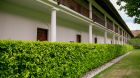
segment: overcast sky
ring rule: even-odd
[[[119,7],[116,3],[117,0],[110,0],[117,10],[123,19],[126,23],[130,29],[131,30],[140,30],[140,24],[136,24],[132,21],[134,21],[134,19],[130,17],[127,16],[129,15],[126,15],[124,11],[119,11],[119,9],[118,11]]]

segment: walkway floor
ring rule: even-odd
[[[96,76],[93,78],[140,78],[140,50],[133,50],[133,52],[129,54],[129,55],[125,57],[120,61],[107,69]]]

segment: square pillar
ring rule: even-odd
[[[89,6],[89,18],[92,19],[92,3],[90,1]]]
[[[104,43],[107,44],[107,31],[105,29],[104,36]]]
[[[89,43],[92,43],[92,39],[93,41],[92,37],[93,33],[92,35],[92,24],[89,24]],[[89,18],[92,19],[92,3],[90,1],[89,6]]]
[[[54,8],[52,9],[51,18],[51,27],[50,32],[51,30],[50,34],[51,38],[51,42],[55,42],[56,40],[56,9]]]
[[[89,43],[92,43],[92,34],[93,36],[92,31],[92,25],[90,23],[89,28]]]
[[[118,44],[120,44],[120,36],[118,36]]]
[[[107,29],[108,31],[107,24],[107,17],[105,15],[105,26],[106,28],[104,34],[104,43],[107,44],[107,37],[108,39],[107,34]]]
[[[113,44],[116,44],[115,39],[116,41],[116,37],[114,33],[113,38]]]
[[[115,29],[115,23],[113,21],[113,33],[114,31],[113,38],[113,44],[116,44],[116,39],[115,32],[116,34]]]

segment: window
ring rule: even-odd
[[[81,35],[77,34],[79,35],[76,35],[76,40],[79,44],[81,41]]]
[[[48,29],[37,28],[37,40],[42,41],[48,41]]]
[[[94,42],[97,43],[97,37],[95,37]]]

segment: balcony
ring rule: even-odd
[[[113,30],[113,23],[108,17],[107,20],[107,28]]]
[[[118,34],[122,35],[123,33],[122,29],[120,27],[120,33]]]
[[[96,22],[104,26],[105,26],[105,17],[103,13],[99,11],[96,7],[92,6],[93,14],[92,13],[93,16],[92,17],[94,22]]]
[[[118,33],[118,27],[115,23],[115,32]]]
[[[89,10],[87,5],[87,9],[85,6],[83,6],[74,0],[53,0],[58,2],[58,4],[61,4],[68,7],[73,10],[87,17],[89,17]],[[87,4],[89,4],[88,2]]]
[[[89,18],[89,5],[88,1],[84,0],[81,0],[84,4],[79,3],[77,0],[53,0],[58,2],[58,5],[61,4],[79,13],[80,14],[81,14]],[[105,26],[105,17],[103,13],[95,7],[93,6],[92,5],[93,15],[92,13],[93,17],[92,15],[93,19],[91,19],[95,22],[96,22],[104,26]],[[109,22],[108,24],[110,27],[109,28],[113,30],[112,26],[113,27],[112,25],[113,24]]]
[[[104,18],[98,16],[94,14],[93,15],[93,21],[98,23],[104,26],[105,26],[105,22]]]

